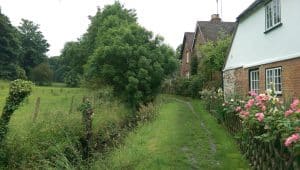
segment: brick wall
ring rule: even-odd
[[[190,50],[184,49],[184,50],[181,62],[181,66],[180,75],[183,77],[187,76],[187,75],[190,71],[190,59],[191,59],[190,57],[191,53],[190,55]],[[189,57],[189,61],[188,63],[187,61],[187,57]],[[188,55],[189,52],[189,56]]]
[[[266,89],[265,84],[265,75],[266,69],[277,67],[282,67],[282,97],[285,99],[289,99],[293,97],[300,97],[300,57],[298,58],[292,59],[284,61],[271,63],[272,64],[266,64],[251,68],[237,68],[239,69],[225,71],[223,74],[224,84],[224,94],[227,98],[234,94],[236,95],[245,96],[249,93],[249,69],[258,68],[259,70],[259,85],[260,93],[264,93]]]

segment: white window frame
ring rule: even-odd
[[[254,70],[250,70],[249,75],[249,79],[250,91],[253,92],[257,93],[258,95],[259,91],[259,69],[252,69]]]
[[[266,80],[265,78],[266,86],[266,90],[270,90],[269,89],[273,90],[273,86],[275,89],[275,93],[278,94],[282,94],[282,69],[281,67],[278,67],[274,68],[266,69],[265,76]]]
[[[270,30],[277,26],[281,24],[281,4],[280,0],[273,0],[266,4],[265,9],[265,31],[266,31]]]

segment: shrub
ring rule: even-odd
[[[32,81],[33,81],[38,85],[51,85],[51,84],[53,77],[53,72],[50,68],[50,66],[46,63],[41,63],[32,69],[31,72],[30,76]]]
[[[140,105],[138,112],[136,114],[136,118],[137,122],[147,122],[153,120],[157,116],[158,112],[158,110],[156,106],[152,103],[148,103],[147,105]]]
[[[4,106],[0,121],[0,145],[2,142],[7,132],[8,128],[7,126],[14,111],[18,109],[19,106],[26,97],[31,93],[32,89],[32,84],[31,82],[18,79],[10,83],[9,94],[6,100],[5,106]]]
[[[80,83],[80,78],[79,74],[74,71],[70,71],[66,73],[64,77],[64,80],[68,88],[69,87],[78,87]]]
[[[217,91],[213,89],[211,90],[205,89],[200,92],[199,93],[205,105],[206,109],[210,112],[217,118],[218,122],[222,122],[224,120],[223,103],[224,99],[223,96],[223,92],[221,88],[220,87]]]

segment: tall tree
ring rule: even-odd
[[[114,5],[106,6],[98,18],[98,29],[95,47],[93,53],[90,57],[85,71],[87,79],[90,84],[99,85],[99,83],[106,84],[113,86],[115,94],[125,98],[133,108],[137,108],[139,104],[148,102],[152,100],[158,91],[162,81],[166,74],[172,73],[176,67],[175,54],[171,48],[163,44],[163,41],[161,37],[153,37],[152,33],[137,24],[135,11],[125,9],[118,1]]]
[[[30,70],[41,63],[43,63],[46,59],[47,58],[46,53],[48,51],[49,45],[40,30],[39,25],[34,23],[31,21],[24,19],[22,19],[21,24],[18,28],[21,34],[21,42],[22,46],[21,63],[22,67],[24,68],[27,74],[29,74]]]
[[[20,49],[20,43],[18,39],[18,33],[15,27],[12,26],[9,20],[5,15],[1,13],[1,9],[0,12],[0,78],[7,79],[15,79],[16,77],[17,64],[18,64]]]

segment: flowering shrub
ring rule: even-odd
[[[224,100],[223,99],[223,92],[221,88],[220,88],[217,90],[212,89],[212,90],[205,89],[199,93],[203,102],[204,102],[206,109],[215,116],[218,121],[221,122],[224,120],[224,116],[223,107],[222,105]]]
[[[275,141],[279,139],[290,151],[296,152],[296,150],[300,150],[300,111],[300,103],[299,99],[294,98],[289,108],[284,107],[283,103],[277,98],[275,93],[271,91],[267,91],[266,93],[262,94],[258,94],[251,92],[248,100],[243,106],[242,103],[236,106],[234,111],[239,115],[242,120],[242,137],[253,137],[260,140],[267,142]]]

